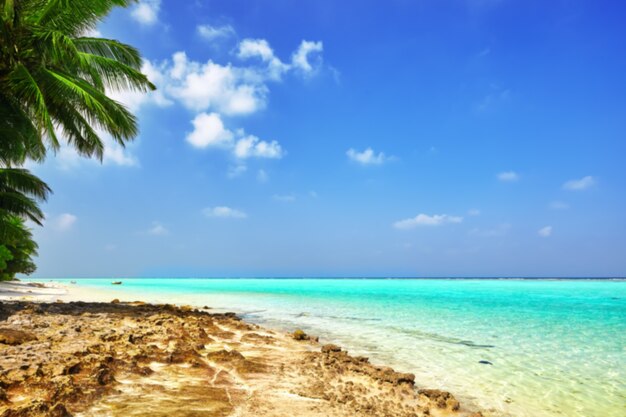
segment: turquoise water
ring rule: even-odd
[[[203,305],[239,312],[247,320],[286,331],[301,328],[320,337],[322,341],[339,343],[355,354],[365,354],[375,362],[388,364],[416,374],[418,385],[449,390],[463,401],[488,411],[486,415],[528,417],[554,416],[615,417],[626,415],[626,281],[566,280],[477,280],[239,279],[124,279],[121,287],[110,286],[110,279],[77,279],[78,287],[95,287],[119,293],[119,298]]]

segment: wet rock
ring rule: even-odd
[[[297,329],[292,335],[293,339],[300,341],[309,340],[309,336],[302,330],[301,329]]]
[[[255,343],[260,342],[268,344],[272,344],[275,342],[275,338],[274,338],[270,336],[266,336],[255,333],[248,333],[244,335],[243,335],[241,339],[242,342]]]
[[[220,351],[211,352],[207,355],[207,359],[217,362],[230,362],[244,360],[245,358],[241,353],[236,350],[218,350]]]
[[[95,374],[94,377],[98,384],[102,386],[108,385],[116,381],[115,380],[113,373],[110,368],[106,367],[101,367],[103,368],[98,369]]]
[[[444,391],[433,389],[423,389],[418,391],[419,394],[424,396],[431,400],[438,408],[443,409],[448,409],[456,411],[460,408],[460,404],[454,397],[451,393]]]
[[[80,373],[80,372],[82,368],[82,364],[79,362],[75,362],[66,366],[63,372],[64,375],[72,375]]]
[[[3,412],[0,417],[49,417],[46,415],[50,409],[46,402],[40,401],[33,401],[32,403],[28,404],[15,408],[8,409]]]
[[[341,348],[339,346],[332,344],[328,344],[321,347],[321,351],[322,353],[339,352],[341,351]]]
[[[32,341],[37,340],[37,337],[32,333],[25,331],[18,330],[6,328],[0,328],[0,344],[13,345],[20,345],[24,343]]]
[[[49,417],[73,417],[72,415],[66,408],[62,403],[58,403],[51,408],[49,412]]]

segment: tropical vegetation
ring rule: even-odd
[[[31,257],[36,254],[37,245],[24,221],[42,225],[44,216],[38,204],[47,198],[51,190],[44,182],[22,167],[26,161],[44,161],[49,151],[55,152],[62,146],[71,146],[82,155],[102,159],[104,150],[103,134],[107,134],[122,146],[135,137],[138,131],[136,118],[125,106],[109,97],[110,92],[122,90],[148,91],[155,88],[141,71],[141,56],[135,48],[115,40],[90,35],[113,7],[130,5],[134,0],[0,0],[0,278],[10,279],[17,273],[31,273],[35,268]]]

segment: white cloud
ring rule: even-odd
[[[148,229],[147,233],[151,235],[158,236],[163,236],[169,234],[169,230],[160,223],[158,222],[153,222],[153,223],[152,227]]]
[[[554,201],[549,204],[549,208],[553,210],[565,210],[570,208],[569,204],[566,203],[561,201]]]
[[[242,59],[258,58],[267,65],[266,72],[269,79],[276,80],[280,80],[283,74],[290,70],[290,66],[282,62],[279,58],[275,56],[274,52],[267,41],[263,39],[245,39],[239,44],[238,57]]]
[[[585,176],[584,178],[578,179],[568,181],[563,184],[563,188],[567,190],[579,191],[587,189],[591,187],[596,184],[595,178],[591,176]]]
[[[131,11],[131,15],[135,20],[144,25],[150,25],[155,24],[158,20],[158,15],[160,8],[161,0],[141,0],[137,6]]]
[[[393,223],[393,227],[397,229],[405,230],[414,228],[420,226],[439,226],[444,224],[453,223],[461,223],[464,218],[457,216],[451,216],[444,214],[440,215],[436,215],[418,214],[417,216],[410,218],[398,221]]]
[[[482,212],[478,209],[471,209],[468,211],[468,215],[471,216],[479,216],[481,213]]]
[[[323,50],[323,46],[322,42],[314,42],[303,40],[296,51],[291,55],[291,64],[284,63],[276,56],[273,50],[265,39],[245,39],[239,44],[238,53],[238,57],[243,60],[247,59],[258,58],[267,65],[265,72],[268,78],[274,80],[280,80],[283,74],[291,70],[297,71],[301,74],[308,77],[316,73],[319,68],[321,61],[319,55],[316,64],[312,65],[310,60],[315,54],[320,54]]]
[[[368,148],[361,152],[357,151],[351,147],[346,153],[350,160],[354,161],[363,165],[379,165],[385,162],[391,158],[386,157],[383,152],[375,153],[372,148],[368,147]]]
[[[193,119],[192,123],[194,127],[193,131],[187,135],[186,140],[193,146],[197,148],[216,147],[228,147],[232,146],[233,138],[233,134],[230,130],[226,129],[218,113],[200,113]]]
[[[273,194],[273,199],[277,201],[289,203],[294,202],[296,201],[296,197],[292,194],[281,195],[275,194],[274,196]]]
[[[225,206],[217,206],[215,207],[209,207],[204,209],[203,212],[207,217],[230,218],[236,218],[240,219],[247,218],[247,214],[239,210],[235,209]]]
[[[265,107],[268,89],[263,80],[259,75],[242,68],[234,67],[229,64],[224,66],[210,61],[204,64],[188,60],[184,52],[179,52],[173,55],[173,65],[169,67],[169,79],[166,84],[165,90],[173,97],[177,99],[187,108],[194,111],[203,111],[212,110],[225,115],[246,115],[256,112]]]
[[[249,135],[238,140],[235,145],[234,153],[237,158],[244,159],[252,157],[263,158],[280,159],[284,154],[281,145],[276,141],[267,142],[261,140],[255,136]]]
[[[317,53],[321,53],[323,50],[323,46],[322,42],[314,42],[303,40],[300,45],[296,52],[292,55],[292,66],[298,69],[305,74],[308,75],[315,72],[315,68],[311,64],[309,60],[311,55]]]
[[[227,38],[236,34],[235,30],[231,25],[213,26],[206,24],[197,26],[197,31],[200,36],[205,39],[209,41],[215,41],[222,38]]]
[[[546,226],[538,230],[538,235],[545,238],[550,237],[552,234],[553,229],[552,226]]]
[[[60,231],[66,231],[71,229],[77,220],[77,216],[69,213],[64,213],[55,218],[53,224],[54,228]]]
[[[497,174],[498,181],[499,180],[503,182],[514,182],[519,180],[520,176],[516,172],[512,171],[507,171]]]
[[[157,87],[157,91],[146,94],[134,92],[111,92],[112,96],[133,111],[137,111],[143,104],[150,103],[163,107],[178,103],[195,113],[192,123],[194,129],[186,135],[186,140],[195,148],[221,147],[232,152],[237,159],[258,158],[280,159],[286,154],[279,142],[262,140],[253,135],[247,135],[235,126],[230,126],[234,116],[247,116],[263,109],[267,106],[270,82],[279,82],[283,73],[294,70],[313,72],[314,68],[308,59],[310,54],[322,51],[321,43],[304,41],[293,55],[296,63],[291,65],[282,62],[275,54],[268,42],[262,39],[245,39],[238,46],[238,57],[243,60],[258,59],[258,62],[247,63],[243,65],[219,64],[209,60],[203,63],[189,59],[184,51],[175,52],[171,58],[161,62],[145,62],[142,69]],[[208,38],[235,31],[229,26],[215,27],[204,25],[196,29],[202,35]],[[121,158],[120,150],[113,150],[109,159],[119,164],[132,165],[131,160]],[[143,5],[157,11],[159,3],[144,2]]]

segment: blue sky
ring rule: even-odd
[[[151,1],[116,11],[97,29],[101,36],[118,39],[140,48],[146,60],[144,70],[160,89],[152,94],[113,93],[138,114],[142,133],[126,150],[110,145],[102,164],[80,158],[68,148],[34,168],[55,190],[45,208],[47,225],[34,231],[41,247],[36,277],[191,276],[626,276],[626,91],[625,6],[615,1],[567,0],[549,1],[484,0],[294,1]]]

